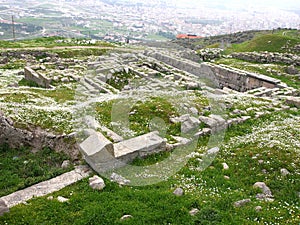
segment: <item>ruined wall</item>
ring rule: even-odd
[[[31,148],[35,151],[41,150],[42,148],[47,147],[54,150],[58,152],[64,152],[69,155],[72,159],[76,159],[80,156],[79,151],[77,147],[74,143],[75,143],[75,139],[74,134],[66,135],[55,135],[44,131],[40,129],[36,128],[32,130],[27,130],[14,127],[14,122],[10,119],[5,117],[0,110],[0,144],[8,144],[12,148],[19,148],[25,146],[27,146]]]
[[[202,79],[205,79],[209,81],[213,84],[213,87],[223,88],[224,87],[228,87],[238,91],[243,92],[260,87],[273,88],[280,87],[278,88],[284,87],[284,84],[279,80],[263,75],[249,72],[233,68],[223,65],[218,65],[210,63],[203,63],[199,64],[188,60],[174,57],[163,54],[156,52],[152,53],[145,53],[149,56],[161,61],[178,69],[183,70],[190,73],[195,75]]]
[[[288,53],[267,52],[242,52],[240,53],[234,53],[230,55],[234,58],[235,58],[252,62],[267,63],[282,63],[290,65],[296,64],[294,65],[300,66],[300,56],[294,54]]]
[[[25,79],[31,81],[33,81],[39,85],[39,86],[47,88],[51,88],[50,82],[51,84],[51,79],[50,79],[39,73],[35,71],[29,67],[25,67],[24,69],[25,75]]]

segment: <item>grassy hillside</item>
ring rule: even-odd
[[[240,52],[264,51],[273,52],[286,52],[292,49],[295,45],[300,43],[300,31],[294,30],[290,30],[292,31],[278,31],[272,34],[264,34],[255,36],[254,38],[248,41],[244,42],[240,44],[232,44],[232,46],[227,49],[226,49],[225,53]]]

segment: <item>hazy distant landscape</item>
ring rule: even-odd
[[[137,0],[96,0],[80,1],[76,0],[42,1],[27,0],[25,1],[0,1],[0,39],[13,39],[12,15],[14,17],[15,37],[19,39],[31,37],[48,36],[56,36],[90,38],[105,40],[116,42],[124,42],[128,37],[131,41],[152,40],[157,40],[161,41],[175,38],[176,34],[183,33],[195,34],[202,36],[210,36],[231,33],[248,30],[262,30],[278,28],[298,28],[300,24],[299,5],[294,1],[255,1],[241,3],[240,1],[187,1],[179,0],[175,1],[165,0],[156,0],[149,2]]]

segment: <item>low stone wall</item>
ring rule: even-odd
[[[234,53],[230,55],[234,58],[235,58],[252,62],[267,63],[284,63],[290,65],[294,64],[300,66],[300,56],[294,55],[296,54],[284,53],[280,53],[274,52],[276,53],[270,52],[244,52],[242,53]]]
[[[230,67],[223,65],[217,65],[209,63],[204,63],[200,65],[202,66],[202,72],[206,66],[206,70],[210,70],[212,74],[216,77],[219,83],[219,88],[227,87],[237,91],[244,92],[261,87],[272,88],[280,88],[285,86],[280,82],[282,81],[263,75],[249,72]]]
[[[39,86],[47,88],[51,88],[51,86],[50,84],[52,80],[39,73],[35,71],[29,67],[25,67],[24,69],[25,75],[25,79],[31,81],[32,81],[38,84]]]
[[[238,91],[243,92],[254,89],[259,87],[274,88],[278,87],[279,89],[286,86],[279,80],[263,75],[249,72],[237,69],[223,65],[218,65],[210,63],[203,63],[199,64],[188,60],[174,57],[163,54],[156,52],[152,53],[145,53],[149,56],[161,61],[178,69],[188,72],[197,76],[201,79],[207,80],[213,88],[220,88],[227,87]]]
[[[76,159],[80,157],[80,154],[78,148],[75,144],[75,139],[74,135],[55,135],[44,131],[40,129],[27,130],[21,129],[14,127],[13,121],[3,115],[0,110],[0,144],[8,144],[12,148],[19,148],[25,146],[31,147],[35,151],[41,150],[42,148],[47,147],[52,149],[58,152],[64,152],[70,156],[71,158]]]

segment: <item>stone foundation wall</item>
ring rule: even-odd
[[[74,143],[75,143],[75,138],[73,134],[67,135],[55,135],[44,131],[40,129],[27,130],[14,127],[14,124],[12,120],[3,116],[2,112],[0,110],[0,144],[8,144],[10,148],[19,148],[25,146],[31,147],[35,151],[41,150],[42,148],[47,147],[54,150],[58,152],[63,152],[69,155],[73,159],[77,159],[80,155],[79,151],[77,147]]]
[[[47,88],[51,88],[50,82],[51,84],[51,79],[50,79],[39,73],[35,71],[29,67],[25,67],[24,69],[25,75],[25,79],[31,81],[32,81],[38,84],[39,86]]]
[[[213,88],[220,88],[227,87],[238,91],[243,92],[254,89],[259,87],[274,88],[278,87],[279,88],[285,87],[285,84],[281,83],[281,81],[264,75],[249,72],[237,69],[223,65],[218,65],[210,63],[203,63],[199,64],[188,60],[174,57],[163,54],[156,52],[152,53],[145,53],[149,56],[161,61],[178,69],[188,72],[197,76],[201,79],[207,80]]]

